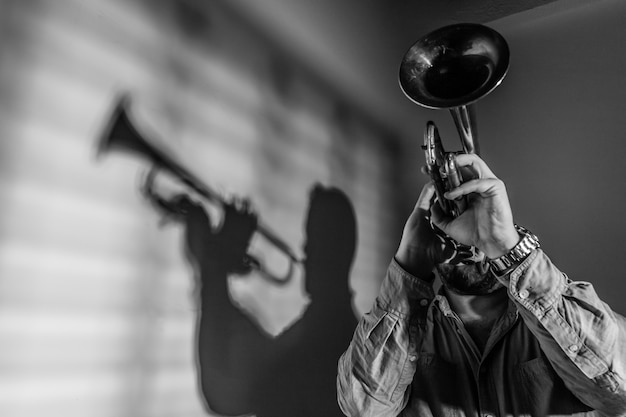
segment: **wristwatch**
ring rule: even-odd
[[[516,224],[515,229],[521,237],[521,240],[507,253],[497,258],[488,260],[492,271],[497,275],[503,275],[507,273],[522,262],[534,250],[540,247],[539,239],[531,232],[527,229]]]

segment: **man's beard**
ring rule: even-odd
[[[439,264],[436,267],[444,287],[458,294],[465,295],[486,295],[493,292],[502,286],[502,285],[490,271],[488,262],[482,262],[463,264],[451,264],[447,263]]]

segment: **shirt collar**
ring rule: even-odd
[[[456,315],[451,308],[448,300],[445,295],[444,287],[440,287],[437,292],[437,294],[434,299],[432,305],[433,306],[439,309],[441,313],[448,317],[455,317]],[[509,298],[506,312],[498,322],[499,322],[498,326],[503,326],[508,327],[517,320],[519,313],[515,304],[510,298]]]

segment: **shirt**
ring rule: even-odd
[[[338,399],[342,411],[348,417],[434,416],[447,417],[544,416],[567,415],[585,416],[608,415],[613,416],[626,415],[626,319],[613,311],[598,297],[590,283],[572,281],[557,269],[541,249],[537,249],[511,273],[498,279],[508,288],[509,310],[495,322],[483,353],[478,351],[457,315],[452,311],[443,293],[435,295],[432,283],[410,275],[392,260],[373,308],[361,318],[350,344],[339,360],[337,381]]]

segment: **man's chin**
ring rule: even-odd
[[[471,264],[440,264],[436,266],[440,278],[445,288],[458,294],[465,295],[485,295],[490,294],[503,286],[489,270],[489,265],[485,262],[480,262]]]

